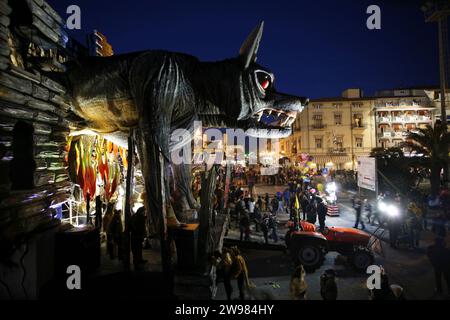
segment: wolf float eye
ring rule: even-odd
[[[272,78],[270,74],[266,72],[262,71],[257,71],[256,74],[256,79],[259,85],[264,92],[266,90],[271,86],[272,82]]]
[[[270,81],[267,79],[265,79],[261,84],[261,85],[263,89],[267,89],[269,87]]]

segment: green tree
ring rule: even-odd
[[[430,170],[431,195],[435,196],[439,193],[440,179],[440,172],[446,165],[448,161],[449,153],[450,133],[447,131],[446,124],[442,124],[437,122],[434,127],[429,125],[424,128],[417,129],[413,132],[409,132],[407,139],[403,146],[409,149],[411,153],[426,158],[425,164]]]

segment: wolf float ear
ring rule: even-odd
[[[241,47],[239,51],[239,55],[244,65],[245,69],[247,69],[251,63],[255,62],[257,57],[257,53],[259,46],[260,41],[263,33],[264,21],[262,21],[251,33],[244,42]]]

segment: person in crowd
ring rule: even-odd
[[[354,228],[358,228],[358,227],[360,223],[362,228],[364,231],[365,227],[363,220],[361,218],[362,204],[361,199],[357,198],[356,200],[355,198],[354,210],[355,208],[356,219],[355,223]]]
[[[279,205],[279,201],[278,201],[277,197],[273,197],[271,201],[272,211],[273,214],[277,214],[278,209]]]
[[[102,222],[103,231],[106,235],[107,247],[106,245],[107,250],[107,254],[109,255],[111,259],[114,259],[114,254],[113,237],[111,233],[109,231],[109,226],[112,220],[114,212],[114,204],[110,202],[110,203],[107,204],[106,211],[103,218],[103,224]]]
[[[239,223],[240,219],[240,216],[242,211],[246,209],[245,208],[242,196],[239,198],[238,198],[235,204],[235,210],[234,208],[236,222]]]
[[[256,201],[258,205],[260,211],[264,210],[263,209],[263,200],[261,196],[259,194],[257,200],[258,201]]]
[[[368,199],[364,199],[364,208],[366,212],[367,222],[369,224],[373,224],[374,220],[373,218],[371,223],[371,219],[373,214],[372,210],[372,206]]]
[[[415,201],[411,201],[411,202],[408,206],[406,222],[408,232],[409,240],[409,248],[413,249],[419,246],[420,233],[421,229],[421,217],[422,215],[421,210]]]
[[[266,211],[263,216],[260,222],[261,231],[262,231],[264,239],[265,244],[268,244],[269,223],[269,215]]]
[[[283,193],[283,201],[286,212],[287,213],[289,213],[290,203],[290,201],[291,197],[290,192],[288,188],[286,188]]]
[[[290,284],[290,293],[293,300],[306,300],[307,288],[308,288],[307,284],[305,280],[306,273],[304,269],[303,265],[299,264],[301,265],[297,266],[293,273],[291,277]]]
[[[265,196],[265,200],[264,198],[265,204],[265,211],[269,212],[270,210],[270,198],[269,193],[266,193]]]
[[[307,222],[314,224],[316,223],[317,217],[317,208],[316,201],[310,201],[308,206],[307,209]]]
[[[236,196],[235,194],[236,199],[242,198],[240,197],[243,196],[244,194],[243,188],[242,187],[238,187],[236,191]]]
[[[337,300],[338,292],[338,290],[336,282],[336,274],[334,270],[332,269],[328,269],[321,275],[320,280],[320,293],[323,300]]]
[[[245,211],[243,211],[239,222],[240,234],[240,240],[250,241],[250,219],[248,213]]]
[[[303,219],[305,222],[307,218],[308,206],[309,206],[309,202],[308,198],[306,194],[302,193],[301,197],[301,201],[300,204],[302,209],[303,215]]]
[[[429,246],[427,249],[427,255],[432,265],[434,270],[436,291],[437,294],[443,294],[442,283],[442,278],[444,278],[447,285],[447,290],[450,295],[450,250],[445,247],[445,239],[441,237],[436,237],[433,245]]]
[[[248,202],[248,209],[250,217],[253,218],[253,215],[256,202],[255,201],[253,198],[250,198]]]
[[[247,181],[249,193],[250,198],[251,196],[252,198],[254,194],[255,176],[255,175],[252,169],[250,169],[247,174]]]
[[[273,215],[269,214],[268,224],[269,228],[271,231],[271,236],[272,240],[276,243],[278,242],[277,225],[277,223],[275,218]]]
[[[254,284],[250,282],[246,261],[237,247],[233,247],[229,248],[223,248],[221,253],[219,250],[214,252],[210,259],[211,264],[216,267],[217,272],[216,285],[219,280],[223,280],[228,302],[232,299],[233,287],[231,284],[231,280],[236,280],[240,299],[244,301],[245,295],[245,291],[249,292],[251,288],[254,288]]]
[[[228,201],[233,202],[237,201],[236,200],[236,187],[233,182],[233,184],[230,185],[230,190],[228,192]]]
[[[255,232],[259,232],[259,228],[261,220],[261,213],[260,206],[258,202],[256,202],[254,208],[253,217],[252,219],[255,224]]]
[[[215,194],[217,200],[216,209],[219,213],[220,212],[223,210],[224,206],[224,192],[223,187],[222,189],[220,185],[216,187]]]
[[[109,237],[111,237],[112,241],[112,249],[110,255],[111,259],[115,259],[117,256],[121,261],[123,257],[122,250],[122,234],[123,230],[122,217],[122,210],[115,210],[108,228]]]
[[[393,295],[390,286],[389,279],[384,269],[382,269],[380,282],[380,288],[378,289],[374,288],[376,289],[369,290],[369,299],[372,300],[393,300]]]
[[[289,182],[289,192],[292,193],[296,192],[296,184],[294,179],[291,179]]]
[[[325,224],[327,212],[327,207],[324,202],[321,198],[318,198],[317,203],[318,201],[317,208],[317,214],[319,222],[319,230],[322,231],[324,230],[326,225]]]
[[[142,255],[143,246],[143,242],[146,235],[146,216],[144,207],[140,207],[135,214],[131,217],[130,226],[130,232],[131,236],[130,239],[131,245],[131,249],[133,256],[133,263],[135,267],[139,265],[148,262],[143,259],[143,253]]]
[[[244,202],[244,207],[247,209],[245,210],[249,210],[249,206],[250,196],[247,190],[244,193],[244,198],[243,196]]]
[[[290,203],[289,208],[290,220],[293,220],[295,216],[296,217],[298,218],[299,208],[298,211],[295,207],[296,203],[296,198],[298,199],[296,194],[294,191],[290,196]]]
[[[281,193],[282,192],[277,192],[276,197],[278,201],[278,207],[276,213],[277,211],[277,215],[278,213],[282,213],[284,212],[284,208],[283,197]]]
[[[101,195],[97,195],[95,199],[95,204],[96,202],[95,209],[95,227],[101,229],[102,225],[103,204],[103,203],[100,196]]]

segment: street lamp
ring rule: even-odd
[[[440,81],[441,103],[441,122],[445,131],[447,131],[447,126],[446,101],[445,97],[446,85],[446,61],[448,45],[448,31],[447,18],[450,14],[450,4],[448,0],[431,0],[426,2],[421,8],[422,12],[424,13],[426,22],[437,22],[438,24],[439,49],[440,71]],[[444,164],[443,177],[444,183],[447,183],[448,179],[448,159]]]
[[[441,123],[447,123],[446,108],[445,98],[446,84],[446,54],[448,47],[448,35],[447,18],[450,14],[450,3],[446,0],[436,0],[432,1],[428,1],[420,8],[424,14],[426,22],[437,22],[439,30],[439,48],[440,70],[440,80],[441,102]]]

